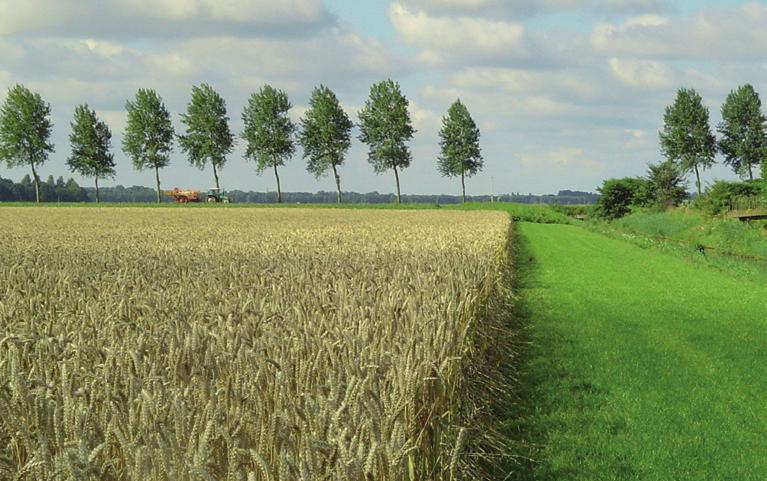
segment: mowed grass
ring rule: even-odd
[[[528,347],[521,382],[521,398],[507,429],[522,446],[519,452],[531,458],[516,468],[514,480],[767,480],[767,291],[767,287],[689,263],[680,258],[605,237],[574,226],[521,224],[519,229],[519,314],[529,322]]]

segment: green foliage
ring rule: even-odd
[[[174,131],[169,114],[158,94],[152,89],[139,89],[134,101],[126,101],[127,123],[122,142],[123,150],[132,161],[135,168],[141,170],[150,168],[155,170],[156,182],[156,201],[161,203],[161,195],[159,173],[159,169],[165,167],[169,164],[174,136]]]
[[[351,131],[353,123],[341,106],[335,94],[323,84],[313,90],[309,103],[309,107],[301,121],[301,130],[299,136],[299,141],[304,151],[303,155],[307,162],[307,171],[318,177],[325,176],[333,166],[339,166],[343,164],[345,156],[351,144]]]
[[[368,145],[368,159],[376,173],[380,174],[390,169],[394,170],[397,186],[397,199],[401,198],[400,193],[398,171],[410,166],[412,158],[407,142],[411,140],[415,132],[408,109],[409,103],[406,97],[402,94],[399,84],[391,80],[386,80],[371,86],[370,95],[363,109],[359,113],[360,141]]]
[[[40,183],[36,168],[44,163],[54,150],[54,146],[50,141],[52,126],[50,118],[50,105],[43,101],[40,95],[32,92],[25,87],[17,84],[9,90],[4,104],[0,109],[0,160],[4,160],[9,167],[24,166],[30,166],[34,177],[36,201],[40,202]]]
[[[767,234],[762,223],[757,222],[746,223],[731,219],[707,216],[703,213],[678,209],[664,212],[634,212],[610,224],[611,228],[625,234],[655,239],[674,241],[689,246],[704,246],[706,252],[712,255],[727,256],[752,259],[761,258],[767,261]]]
[[[288,115],[291,105],[285,92],[266,85],[257,93],[252,94],[243,112],[242,117],[245,127],[241,137],[247,142],[245,158],[256,161],[256,170],[260,174],[268,167],[272,167],[276,179],[277,191],[276,199],[278,203],[282,201],[280,182],[277,167],[284,165],[285,161],[291,157],[295,149],[293,137],[295,130],[295,126]]]
[[[694,203],[695,207],[709,214],[714,215],[725,212],[729,210],[737,208],[736,204],[740,199],[763,196],[767,196],[767,189],[761,182],[739,182],[717,181],[707,188],[704,196],[697,198]]]
[[[178,136],[179,144],[183,152],[187,154],[191,164],[202,170],[209,161],[213,168],[216,187],[219,188],[218,169],[225,164],[227,155],[232,152],[234,145],[234,137],[229,128],[225,100],[209,85],[204,83],[192,88],[191,100],[187,107],[187,112],[181,115],[182,122],[186,127],[185,134]]]
[[[653,205],[658,207],[665,208],[678,205],[688,197],[686,189],[686,183],[683,175],[677,165],[671,161],[667,161],[648,166],[648,173],[646,181],[646,189],[647,201]]]
[[[465,202],[465,187],[464,178],[473,176],[483,168],[483,162],[479,142],[480,132],[466,107],[459,99],[451,105],[446,116],[442,120],[442,127],[439,133],[440,139],[441,154],[438,158],[438,170],[441,175],[450,177],[461,176],[463,197]]]
[[[696,229],[705,223],[705,218],[702,214],[690,213],[679,210],[671,210],[663,212],[651,211],[644,211],[634,212],[612,223],[611,226],[626,233],[652,237],[673,238],[683,240],[691,240],[688,235]]]
[[[288,112],[292,106],[286,93],[266,84],[258,93],[252,94],[243,112],[242,117],[245,126],[240,138],[246,141],[246,158],[256,161],[256,171],[261,174],[265,169],[284,165],[285,161],[291,157],[295,148],[293,138],[295,126],[289,117]]]
[[[171,122],[170,115],[160,97],[153,89],[138,89],[134,101],[126,101],[127,125],[123,137],[122,146],[124,151],[131,159],[135,168],[139,170],[150,168],[164,168],[169,164],[174,135],[174,130]]]
[[[761,101],[758,94],[750,84],[746,84],[729,93],[721,109],[723,121],[718,125],[718,130],[722,135],[719,145],[719,149],[725,157],[725,163],[731,166],[737,174],[753,179],[753,169],[759,164],[763,163],[767,157],[767,134],[765,124],[766,120],[761,108]]]
[[[387,80],[371,86],[370,96],[364,107],[359,113],[360,125],[360,141],[369,146],[368,158],[377,173],[382,173],[393,168],[403,169],[409,167],[411,160],[411,154],[406,142],[412,139],[415,132],[413,128],[408,108],[409,102],[402,93],[399,84],[391,80]]]
[[[442,119],[442,128],[439,133],[440,139],[441,154],[438,158],[438,170],[442,176],[455,176],[464,175],[469,177],[474,175],[483,168],[483,161],[479,144],[480,131],[462,101],[458,100],[450,106],[447,116]]]
[[[107,124],[97,118],[95,111],[91,110],[87,105],[83,104],[76,107],[70,133],[71,154],[67,161],[69,168],[74,172],[86,177],[94,177],[95,179],[113,177],[115,173],[115,166],[114,157],[111,151],[111,132]]]
[[[78,185],[76,181],[70,178],[66,182],[62,176],[52,182],[50,175],[48,180],[40,184],[40,194],[41,202],[86,202],[89,200],[87,191]],[[34,202],[36,199],[36,194],[33,183],[29,175],[26,175],[20,182],[16,183],[8,179],[0,178],[0,202]]]
[[[699,195],[701,191],[700,172],[709,168],[715,163],[716,141],[709,124],[709,109],[703,106],[701,97],[695,90],[682,88],[678,90],[674,104],[669,106],[665,110],[663,131],[659,133],[661,149],[667,159],[676,162],[684,173],[694,172],[696,176],[696,184]]]
[[[588,216],[592,214],[594,209],[594,205],[562,204],[554,204],[549,207],[554,211],[569,216]]]
[[[604,181],[602,186],[598,190],[600,193],[600,197],[595,208],[596,215],[608,219],[616,219],[622,217],[631,211],[631,206],[644,205],[646,202],[647,182],[640,178],[622,178],[618,179],[609,179]]]
[[[337,193],[337,202],[341,203],[342,197],[340,179],[337,168],[343,164],[346,154],[351,144],[351,130],[354,125],[341,106],[335,94],[323,84],[313,90],[309,103],[309,107],[301,121],[301,130],[299,136],[299,141],[303,148],[303,156],[307,162],[307,170],[318,178],[325,175],[332,169],[336,181]]]

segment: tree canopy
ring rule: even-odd
[[[652,164],[648,166],[648,172],[646,181],[647,197],[648,202],[658,207],[666,208],[672,206],[678,205],[688,197],[686,189],[687,186],[682,173],[679,168],[674,162],[668,160],[657,164]]]
[[[674,104],[668,106],[665,110],[663,131],[659,134],[662,153],[670,160],[676,162],[684,173],[694,172],[696,177],[697,194],[701,194],[700,172],[711,167],[715,163],[716,140],[711,130],[709,122],[709,109],[703,106],[701,96],[693,89],[682,88],[678,90]]]
[[[451,177],[461,176],[462,196],[464,203],[466,198],[465,185],[465,177],[471,177],[483,168],[483,160],[479,143],[480,132],[466,107],[459,99],[450,106],[447,114],[442,120],[442,127],[439,133],[440,139],[441,154],[438,158],[438,169],[441,175]]]
[[[604,181],[602,186],[598,190],[600,196],[597,202],[595,213],[601,217],[608,219],[616,219],[622,217],[631,212],[631,205],[642,205],[646,200],[646,180],[639,178],[621,178],[617,179],[609,179]]]
[[[390,169],[394,170],[397,187],[397,203],[400,199],[399,170],[409,167],[412,157],[407,142],[411,140],[415,132],[408,109],[409,102],[402,92],[398,83],[391,80],[386,80],[371,86],[369,97],[364,107],[359,113],[360,141],[368,145],[368,159],[377,174],[383,173]]]
[[[225,100],[209,85],[204,83],[192,88],[191,100],[187,107],[186,113],[181,115],[182,122],[186,127],[185,133],[177,138],[183,152],[187,154],[191,164],[203,170],[208,162],[212,164],[216,188],[220,188],[218,170],[225,164],[227,155],[232,152],[234,145],[234,137],[229,127]]]
[[[29,166],[32,171],[35,189],[35,196],[36,202],[40,203],[40,182],[37,167],[43,164],[54,150],[54,145],[50,141],[52,126],[50,105],[44,101],[39,94],[32,92],[24,86],[17,84],[9,90],[5,101],[0,110],[0,160],[4,160],[9,167]]]
[[[111,151],[111,132],[107,124],[98,119],[95,112],[86,105],[80,105],[76,107],[70,133],[71,155],[66,162],[72,171],[86,177],[93,177],[95,181],[96,193],[96,201],[100,203],[98,180],[102,178],[107,178],[115,176],[115,166],[114,157]]]
[[[123,137],[122,146],[124,151],[132,161],[134,166],[137,170],[154,169],[156,180],[156,199],[159,204],[161,200],[159,169],[168,166],[173,146],[174,130],[171,122],[170,115],[158,94],[152,89],[139,89],[134,100],[126,102],[127,118],[127,125]]]
[[[722,136],[718,146],[725,158],[725,163],[731,166],[736,173],[754,180],[753,169],[767,160],[767,141],[766,120],[761,108],[761,101],[758,94],[750,84],[746,84],[729,93],[721,109],[722,121],[718,126],[718,130]]]
[[[288,113],[292,106],[286,93],[266,84],[258,93],[253,93],[243,111],[242,118],[245,126],[241,136],[246,142],[246,150],[245,157],[256,162],[256,170],[260,174],[267,168],[273,168],[277,185],[277,203],[281,202],[281,190],[279,176],[277,168],[284,165],[287,160],[293,155],[295,148],[294,141],[295,125],[290,118]]]
[[[332,170],[336,182],[337,196],[337,202],[341,203],[342,197],[338,167],[343,164],[347,152],[351,145],[351,131],[353,123],[341,106],[335,94],[323,84],[313,90],[309,103],[309,107],[301,121],[301,130],[299,136],[299,142],[303,148],[303,156],[307,162],[307,171],[318,177],[324,176]]]

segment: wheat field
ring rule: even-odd
[[[506,447],[494,431],[496,404],[510,389],[504,368],[512,351],[506,320],[510,304],[509,218],[498,212],[384,211],[285,209],[156,209],[10,208],[0,208],[3,239],[0,249],[0,480],[349,480],[372,481],[488,479]]]

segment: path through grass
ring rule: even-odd
[[[538,480],[739,480],[767,480],[767,288],[656,251],[644,249],[573,226],[520,224],[520,313],[529,319],[529,340],[522,380],[522,397],[515,420],[508,427],[514,438],[530,445],[523,450],[535,461],[523,462],[513,479]]]

